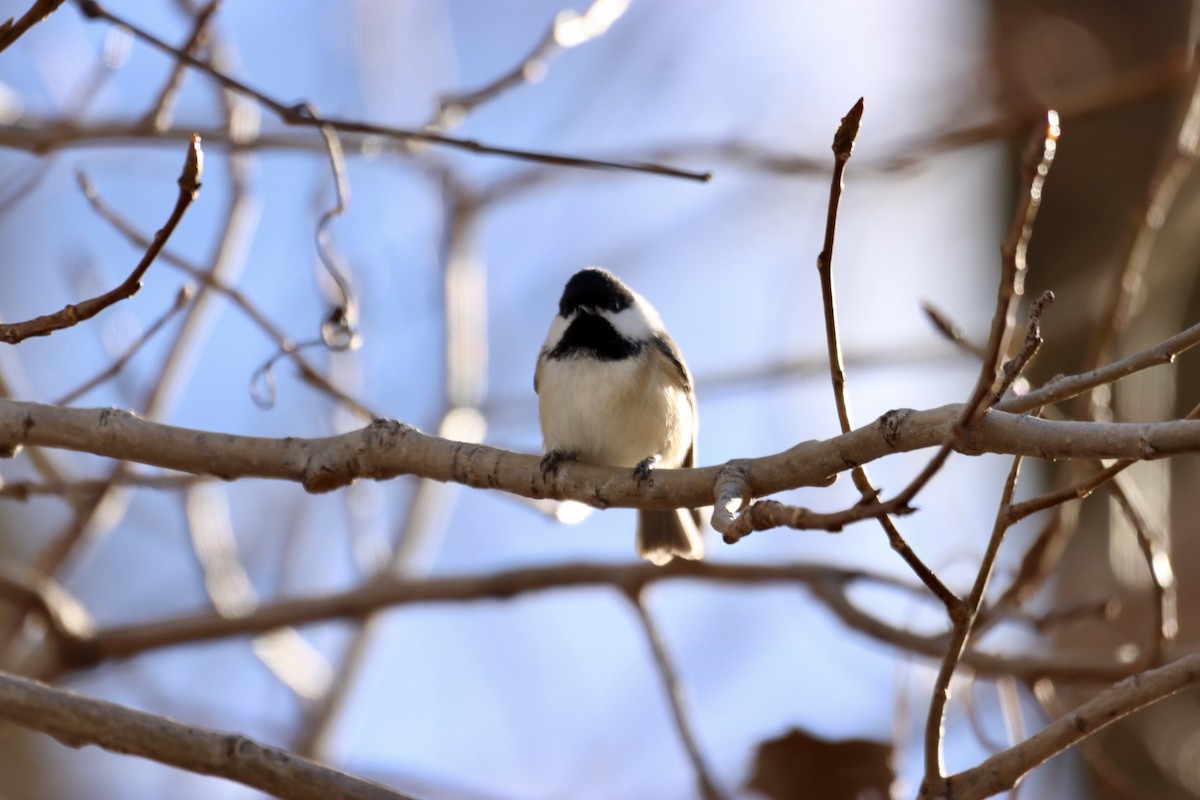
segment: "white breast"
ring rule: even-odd
[[[560,450],[577,453],[580,460],[631,468],[650,455],[662,456],[661,466],[680,466],[690,446],[693,423],[691,406],[686,395],[674,386],[653,386],[650,355],[644,352],[638,357],[616,361],[601,361],[589,358],[570,358],[545,361],[539,374],[539,416],[546,450]]]

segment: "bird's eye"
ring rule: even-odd
[[[621,311],[621,305],[619,300],[615,300],[610,301],[607,309],[615,313]]]

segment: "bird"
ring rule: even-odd
[[[693,467],[696,463],[697,412],[692,378],[684,360],[653,306],[605,268],[585,267],[568,279],[538,357],[534,377],[545,454],[540,465],[546,480],[566,461],[575,460],[632,469],[639,481],[647,479],[653,467]],[[703,558],[705,548],[698,511],[691,509],[639,510],[635,548],[638,556],[660,566],[676,557],[695,560]]]

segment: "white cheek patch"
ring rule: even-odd
[[[633,341],[645,341],[649,339],[656,333],[662,330],[662,323],[655,309],[643,298],[639,295],[635,295],[635,302],[619,312],[601,311],[602,314],[624,338]]]
[[[546,338],[543,344],[543,350],[551,350],[560,342],[570,323],[575,318],[575,311],[568,318],[564,318],[556,314],[553,318]]]

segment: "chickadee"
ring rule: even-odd
[[[695,466],[696,405],[690,372],[652,305],[606,270],[591,266],[576,273],[567,283],[538,358],[533,385],[539,396],[539,416],[544,445],[543,474],[548,476],[565,460],[575,459],[631,469],[643,480],[655,464],[670,467]],[[705,545],[699,529],[699,513],[691,509],[638,511],[636,554],[660,566],[675,557],[701,559]]]

